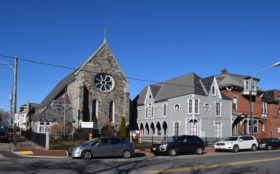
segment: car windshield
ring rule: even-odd
[[[95,138],[93,139],[85,142],[80,146],[87,146],[87,145],[96,143],[99,139],[100,138]]]
[[[164,143],[168,143],[176,141],[178,138],[179,137],[169,137],[162,142]]]
[[[262,139],[261,138],[260,143],[266,143],[271,141],[273,139]]]
[[[223,140],[224,141],[237,141],[238,137],[228,137]]]

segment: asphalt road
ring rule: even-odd
[[[0,144],[0,170],[0,174],[50,174],[54,173],[73,174],[108,173],[144,173],[148,174],[157,173],[172,173],[207,174],[280,174],[280,169],[279,165],[280,159],[280,150],[271,151],[243,152],[234,153],[230,152],[225,153],[225,152],[200,155],[182,155],[174,157],[164,156],[151,157],[139,156],[130,159],[114,158],[103,158],[88,160],[65,158],[40,158],[20,157],[9,152],[2,148]]]

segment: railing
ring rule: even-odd
[[[135,149],[150,149],[154,143],[155,144],[160,143],[169,138],[171,138],[172,137],[167,137],[149,136],[141,136],[141,137],[136,139],[132,138],[132,143]],[[222,138],[208,137],[204,137],[200,138],[204,141],[206,147],[207,146],[213,146],[215,142],[222,140],[220,139]]]
[[[21,131],[21,135],[25,137],[27,139],[34,142],[35,143],[45,148],[46,148],[47,144],[46,141],[47,143],[47,139],[46,134],[42,133],[37,133],[26,131]]]
[[[83,143],[84,142],[88,140],[84,137],[80,137],[68,135],[63,136],[55,135],[51,135],[49,139],[49,148],[52,150],[66,150],[70,148],[71,147],[76,146]]]

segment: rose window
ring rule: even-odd
[[[97,89],[103,92],[110,92],[114,87],[114,81],[112,77],[113,76],[107,75],[109,74],[99,73],[101,74],[97,74],[94,80],[95,85]]]

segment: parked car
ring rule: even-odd
[[[255,137],[253,136],[247,135],[245,136],[236,136],[228,137],[221,141],[215,143],[214,146],[214,147],[216,151],[223,150],[229,150],[234,152],[238,152],[240,150],[247,150],[251,149],[252,151],[256,151],[258,147],[258,143]]]
[[[260,138],[259,145],[259,149],[263,149],[270,150],[280,148],[280,139],[276,138],[262,138],[261,140]]]
[[[134,153],[134,149],[132,145],[129,141],[129,139],[120,137],[98,137],[100,138],[95,138],[80,145],[75,147],[70,148],[68,151],[68,156],[72,157],[73,158],[78,158],[89,159],[93,157],[100,157],[117,156],[121,156],[125,158],[130,158]]]
[[[10,139],[10,137],[7,129],[3,128],[0,128],[0,142],[8,142]]]
[[[153,144],[151,148],[151,151],[155,154],[167,154],[171,156],[174,156],[178,154],[187,153],[192,153],[201,154],[203,153],[205,149],[205,145],[202,139],[197,136],[185,135],[181,135],[183,136],[175,136],[167,138],[166,140],[159,144]]]

